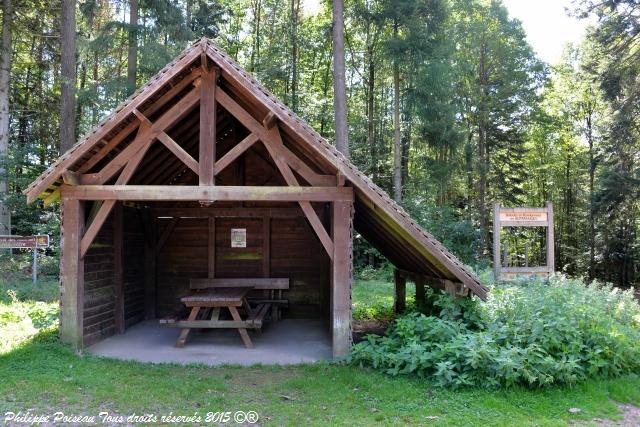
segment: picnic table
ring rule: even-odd
[[[270,304],[260,304],[255,308],[251,308],[246,297],[253,288],[249,287],[227,287],[225,288],[216,288],[203,292],[196,293],[180,298],[186,307],[191,309],[187,320],[168,320],[162,323],[176,327],[183,328],[176,343],[176,347],[183,347],[192,328],[232,328],[237,329],[246,348],[253,348],[253,344],[246,329],[261,328],[263,320],[270,309]],[[227,308],[233,320],[220,320],[220,312],[221,308]],[[242,319],[238,310],[242,307],[247,315],[246,319]]]

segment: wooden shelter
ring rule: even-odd
[[[184,51],[59,159],[25,190],[29,203],[41,198],[46,203],[62,200],[61,307],[61,338],[79,349],[120,332],[143,319],[162,317],[177,307],[192,278],[287,277],[290,281],[288,316],[325,317],[332,331],[334,356],[347,354],[351,341],[352,237],[354,228],[397,266],[399,290],[406,279],[445,289],[457,295],[466,295],[469,290],[484,299],[488,291],[468,269],[403,211],[390,197],[248,74],[212,41],[203,38]],[[231,230],[245,230],[246,247],[231,247]]]

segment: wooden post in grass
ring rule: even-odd
[[[83,318],[84,296],[84,261],[80,255],[80,244],[84,229],[84,203],[76,199],[63,199],[62,208],[62,228],[63,232],[61,246],[61,314],[60,337],[63,342],[70,344],[77,350],[83,349]]]
[[[416,305],[419,306],[425,303],[425,282],[424,278],[420,277],[416,277],[415,280],[415,287]]]
[[[331,288],[332,326],[332,341],[333,357],[341,357],[347,355],[350,350],[352,337],[351,326],[351,297],[352,263],[351,229],[352,225],[352,202],[336,201],[333,205],[332,219],[333,251]]]
[[[395,286],[394,301],[394,305],[395,313],[399,314],[404,312],[406,308],[406,279],[401,273],[398,269],[394,269],[394,278]]]

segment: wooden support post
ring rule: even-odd
[[[208,278],[212,279],[215,278],[215,251],[216,229],[215,216],[210,216],[208,219]]]
[[[500,219],[500,204],[495,202],[494,206],[493,227],[493,262],[494,278],[496,281],[500,280],[501,268],[502,262],[501,264],[500,230],[501,232]]]
[[[120,334],[124,333],[125,329],[124,296],[124,274],[123,263],[124,259],[123,252],[123,207],[120,201],[114,206],[113,227],[114,270],[114,283],[115,303],[114,312],[116,333]]]
[[[200,88],[200,123],[199,146],[199,184],[207,186],[214,185],[214,167],[216,156],[216,97],[215,93],[216,89],[217,70],[209,67],[207,61],[207,54],[202,55],[202,74]]]
[[[425,280],[421,277],[416,277],[414,281],[415,285],[415,289],[416,305],[420,306],[424,304],[425,302]]]
[[[333,251],[331,288],[332,340],[333,357],[340,357],[345,356],[349,353],[352,340],[351,319],[352,321],[351,296],[352,274],[352,204],[348,202],[334,202],[332,216]]]
[[[263,273],[263,277],[267,278],[270,277],[270,261],[271,231],[271,218],[268,216],[264,216],[263,219],[263,263],[262,267]]]
[[[394,308],[396,314],[400,314],[404,312],[406,308],[406,279],[397,268],[394,271],[395,286],[394,301]]]
[[[547,202],[547,265],[549,269],[549,274],[553,274],[555,271],[555,252],[554,231],[553,208],[552,202]]]
[[[60,335],[61,341],[70,344],[77,350],[81,350],[83,346],[84,282],[84,262],[80,254],[80,243],[84,229],[84,203],[74,199],[63,199],[62,207],[61,278],[61,312]]]
[[[145,241],[146,242],[144,250],[145,262],[144,299],[145,315],[145,319],[153,319],[157,316],[155,312],[156,306],[156,246],[157,226],[156,217],[151,209],[147,209],[145,216],[150,234]]]

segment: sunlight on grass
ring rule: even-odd
[[[0,280],[0,354],[8,351],[31,338],[40,331],[57,328],[58,323],[59,305],[57,299],[57,281],[44,279],[38,283],[34,284],[29,280],[12,281]]]
[[[393,318],[394,292],[394,285],[389,282],[374,280],[354,280],[352,297],[353,313],[354,320],[389,320]],[[407,306],[410,310],[415,303],[415,286],[411,283],[407,283],[406,287],[407,301]]]
[[[392,377],[373,370],[326,363],[293,366],[209,367],[196,365],[150,364],[105,359],[86,353],[80,357],[67,346],[59,343],[57,333],[57,282],[51,281],[41,287],[30,288],[30,284],[2,283],[0,302],[0,329],[3,347],[0,358],[0,406],[4,411],[46,413],[62,411],[68,414],[95,415],[102,411],[124,415],[139,413],[189,415],[220,411],[251,410],[258,412],[260,425],[313,426],[336,425],[362,426],[377,425],[492,425],[499,426],[522,425],[572,425],[591,422],[594,417],[616,419],[620,416],[615,402],[640,404],[640,377],[631,375],[611,380],[591,380],[573,387],[552,387],[541,390],[516,387],[493,391],[476,388],[453,390],[435,387],[430,380],[408,376]],[[393,302],[393,286],[389,283],[369,281],[354,284],[354,310],[365,316],[391,316]],[[572,407],[581,408],[581,413],[572,416],[567,410]],[[413,289],[408,287],[407,296],[412,301]]]

